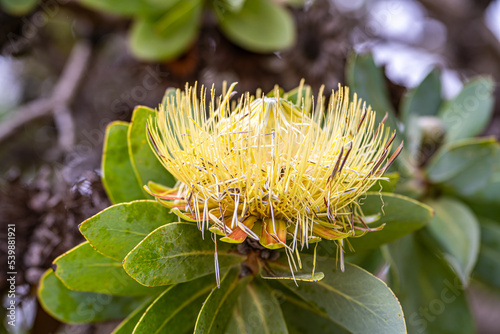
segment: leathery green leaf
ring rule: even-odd
[[[303,107],[308,114],[311,110],[313,97],[312,88],[308,85],[303,85],[301,90],[301,85],[283,94],[283,98],[289,101],[298,106]]]
[[[131,28],[130,39],[130,47],[135,56],[143,60],[150,61],[157,61],[161,60],[166,61],[174,59],[182,54],[190,45],[195,39],[199,30],[203,8],[203,2],[200,0],[185,0],[177,2],[168,10],[163,12],[161,17],[156,16],[147,18],[143,17],[136,20]]]
[[[408,125],[409,116],[419,117],[420,116],[435,116],[438,112],[440,106],[442,102],[441,93],[441,88],[440,71],[437,69],[433,69],[416,88],[409,91],[407,95],[402,98],[401,103],[401,114],[406,128]]]
[[[122,318],[126,316],[143,303],[145,298],[143,297],[119,297],[103,294],[73,291],[69,290],[57,277],[52,270],[48,269],[42,277],[38,289],[38,299],[45,311],[55,318],[63,322],[70,323],[90,323]]]
[[[462,197],[469,197],[487,187],[496,173],[500,170],[500,147],[497,141],[493,138],[475,138],[465,140],[447,145],[440,149],[429,163],[427,167],[427,178],[433,183],[437,184],[446,191]]]
[[[368,250],[361,252],[357,252],[346,255],[345,261],[358,266],[364,269],[373,274],[377,274],[379,271],[386,263],[381,250],[381,246],[380,248]]]
[[[495,173],[489,178],[484,186],[467,196],[460,196],[462,200],[464,200],[475,213],[481,216],[496,220],[500,215],[500,156],[498,156],[498,160],[495,166]]]
[[[251,51],[258,52],[272,52],[282,50],[291,47],[295,40],[295,28],[292,16],[283,7],[272,1],[262,0],[246,1],[238,12],[216,10],[220,28],[228,38],[236,44]]]
[[[211,275],[188,282],[177,284],[166,290],[153,302],[142,316],[134,329],[134,334],[167,333],[186,333],[193,330],[197,315],[202,306],[204,301],[215,285],[215,278]]]
[[[100,293],[118,296],[135,296],[152,294],[156,294],[160,292],[162,288],[149,288],[139,284],[124,272],[121,262],[114,260],[99,253],[87,242],[84,242],[55,259],[53,263],[56,267],[55,272],[56,276],[71,290],[76,291]],[[104,276],[106,279],[96,279]]]
[[[102,179],[105,190],[112,203],[114,204],[147,198],[136,178],[128,153],[127,133],[129,128],[129,123],[116,121],[108,125],[105,135],[102,162]]]
[[[280,286],[273,284],[273,293],[277,295],[286,323],[289,334],[308,334],[329,333],[344,334],[351,333],[335,322],[332,321],[325,311],[316,309],[286,287]]]
[[[298,287],[292,281],[278,281],[302,300],[311,305],[314,310],[325,314],[334,322],[353,333],[406,333],[406,328],[403,313],[401,306],[392,292],[383,281],[364,270],[354,265],[346,263],[344,273],[337,269],[335,260],[331,258],[317,257],[316,262],[317,269],[325,273],[325,278],[317,283],[299,282]],[[311,269],[313,262],[313,257],[305,254],[301,256],[303,266]]]
[[[482,217],[478,217],[481,229],[481,242],[479,255],[477,264],[474,270],[474,277],[487,284],[500,290],[500,222]]]
[[[379,231],[372,231],[361,237],[357,238],[350,238],[349,240],[355,251],[362,251],[376,248],[409,234],[425,226],[432,217],[432,209],[426,205],[410,198],[398,194],[382,193],[367,193],[366,198],[361,201],[361,207],[366,218],[367,224],[370,228],[376,228],[384,224],[386,225]],[[373,223],[369,223],[369,219],[374,219]]]
[[[235,304],[242,291],[251,279],[251,276],[239,277],[240,271],[240,266],[234,266],[224,276],[221,281],[220,288],[215,287],[210,294],[204,303],[198,315],[195,327],[194,334],[216,334],[223,333],[229,322]]]
[[[355,92],[358,98],[362,99],[376,111],[376,125],[384,118],[387,112],[388,118],[385,124],[393,130],[397,129],[394,109],[390,101],[389,95],[382,68],[378,67],[375,63],[371,54],[353,54],[349,57],[346,69],[346,79],[352,94]],[[395,143],[399,141],[396,139]]]
[[[399,173],[395,172],[391,173],[388,173],[384,174],[384,178],[388,178],[385,180],[380,180],[373,185],[368,191],[369,192],[377,192],[393,193],[396,188],[397,184],[399,180]]]
[[[129,153],[136,176],[140,185],[145,185],[150,181],[167,186],[173,186],[175,183],[175,179],[165,168],[156,157],[148,141],[146,125],[148,118],[153,116],[155,111],[149,108],[140,106],[141,107],[136,107],[133,113],[131,124],[128,131]]]
[[[436,240],[446,259],[458,274],[461,279],[463,284],[467,285],[469,278],[478,256],[480,240],[480,229],[477,219],[468,207],[462,203],[452,198],[447,197],[443,197],[439,199],[425,202],[435,210],[435,216],[426,227],[435,241]]]
[[[253,280],[242,292],[233,310],[231,318],[225,331],[226,334],[240,333],[255,334],[259,334],[263,333],[270,334],[287,334],[288,330],[283,316],[279,302],[269,288],[262,282],[258,280]]]
[[[126,317],[113,331],[111,334],[128,334],[133,333],[133,331],[138,322],[143,315],[146,310],[151,304],[155,298],[147,300]]]
[[[80,231],[95,249],[102,254],[118,261],[122,261],[129,252],[142,240],[150,233],[158,227],[178,220],[178,217],[174,214],[169,213],[169,210],[157,202],[152,200],[143,200],[111,206],[83,222],[80,226]]]
[[[490,77],[481,77],[467,83],[459,94],[453,99],[445,103],[437,115],[443,120],[446,125],[447,131],[447,141],[452,142],[457,140],[476,136],[482,132],[490,120],[493,109],[494,97],[493,98],[494,83]]]
[[[142,284],[148,286],[155,286],[172,284],[184,282],[213,273],[215,269],[214,259],[215,245],[211,238],[206,236],[203,241],[201,233],[195,224],[181,222],[161,226],[151,233],[132,250],[126,257],[124,261],[124,267],[128,274]],[[218,262],[219,268],[225,268],[237,264],[245,259],[235,251],[234,247],[220,241],[217,245]]]
[[[28,14],[35,9],[38,2],[38,0],[0,0],[0,8],[4,11],[10,15],[17,16],[22,16]]]
[[[388,245],[388,251],[385,255],[390,258],[391,264],[390,276],[391,286],[402,304],[405,315],[409,333],[447,333],[468,334],[474,332],[473,320],[460,279],[451,269],[444,260],[440,258],[426,246],[422,239],[423,233],[420,231]]]

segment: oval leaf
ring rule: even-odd
[[[438,112],[440,106],[442,102],[441,93],[441,89],[440,71],[437,69],[433,69],[417,87],[411,90],[402,98],[400,112],[406,128],[411,124],[407,124],[411,116],[415,117],[426,116],[435,116]]]
[[[457,276],[443,260],[437,257],[435,253],[427,248],[420,239],[422,232],[418,232],[390,244],[388,248],[390,252],[391,260],[390,280],[391,286],[402,304],[405,315],[409,333],[446,333],[469,334],[475,332],[472,318],[461,282]]]
[[[382,230],[378,231],[372,231],[361,237],[357,238],[350,238],[349,241],[352,245],[355,251],[362,251],[377,248],[384,244],[392,242],[425,226],[432,217],[432,209],[424,204],[405,196],[396,194],[382,193],[382,195],[375,193],[367,193],[366,199],[361,201],[361,207],[366,217],[379,217],[381,218],[367,225],[371,228],[376,228],[385,224]]]
[[[469,208],[460,202],[451,198],[444,198],[433,201],[427,201],[425,202],[435,210],[435,216],[427,226],[427,229],[440,246],[441,250],[445,253],[445,257],[460,277],[464,286],[468,282],[471,272],[476,262],[479,250],[480,236],[480,232],[479,225],[476,218]]]
[[[380,180],[373,185],[368,191],[369,192],[375,192],[380,193],[378,192],[390,193],[394,192],[398,183],[400,177],[399,173],[395,172],[391,173],[386,173],[383,177],[388,179],[384,180],[384,179]]]
[[[25,15],[29,13],[34,10],[39,0],[0,0],[0,8],[10,15],[21,16]]]
[[[52,270],[47,270],[41,279],[38,290],[38,298],[44,310],[53,317],[63,322],[70,323],[90,323],[122,318],[126,316],[144,302],[144,298],[132,297],[117,297],[104,294],[72,291],[66,288],[62,282],[57,277]]]
[[[135,107],[132,118],[132,122],[128,131],[129,153],[133,168],[137,177],[139,184],[145,185],[150,181],[167,186],[172,186],[176,183],[174,177],[168,172],[155,155],[148,141],[146,126],[147,119],[155,114],[155,111],[146,107]]]
[[[300,283],[298,288],[293,282],[283,281],[278,281],[311,306],[314,310],[324,313],[333,321],[353,333],[406,333],[406,328],[402,309],[397,299],[384,282],[366,271],[346,262],[345,272],[336,269],[335,259],[318,257],[317,262],[319,269],[325,272],[325,278],[317,283]],[[306,255],[302,255],[302,262],[305,267],[312,267],[313,257]]]
[[[272,1],[264,0],[251,0],[244,3],[242,8],[237,12],[226,10],[216,7],[215,9],[219,22],[219,26],[224,33],[231,41],[240,46],[251,51],[265,53],[283,50],[292,46],[295,40],[295,27],[292,17],[284,8]]]
[[[258,280],[253,280],[242,292],[233,310],[231,318],[225,331],[226,334],[240,333],[255,334],[287,334],[288,330],[281,310],[280,304],[269,288]]]
[[[356,54],[352,54],[348,61],[346,68],[346,80],[350,88],[351,94],[356,93],[358,98],[362,99],[376,111],[376,124],[382,121],[387,112],[388,118],[385,124],[393,130],[397,129],[394,109],[390,101],[386,83],[382,69],[376,65],[371,54],[366,54],[360,55]],[[397,147],[396,143],[398,139],[392,147]]]
[[[500,216],[500,156],[498,159],[494,167],[496,171],[486,183],[487,184],[468,196],[460,196],[476,214],[495,220]]]
[[[247,276],[242,278],[239,277],[240,271],[240,266],[235,266],[228,271],[221,280],[220,288],[214,288],[204,303],[198,315],[195,327],[194,334],[216,334],[223,333],[228,324],[232,313],[233,308],[241,292],[248,283],[251,277]]]
[[[176,215],[169,213],[169,210],[157,202],[152,200],[143,200],[111,206],[83,222],[80,226],[80,231],[95,249],[102,254],[118,261],[122,261],[129,252],[150,233],[158,227],[179,220]]]
[[[128,274],[142,284],[148,286],[154,286],[172,284],[184,282],[213,273],[215,269],[214,259],[215,247],[214,242],[207,236],[203,241],[201,233],[195,224],[187,223],[172,223],[158,228],[149,235],[128,254],[124,261],[124,267]],[[219,269],[228,267],[243,261],[244,257],[234,252],[234,248],[227,244],[219,243],[217,248]]]
[[[135,310],[131,313],[115,328],[111,334],[128,334],[133,333],[133,331],[138,322],[143,315],[146,310],[151,304],[153,300],[149,299],[141,305]]]
[[[203,6],[201,0],[186,0],[179,1],[171,8],[158,20],[153,20],[149,18],[141,18],[136,20],[133,25],[130,35],[130,47],[135,56],[145,61],[171,60],[181,55],[195,39],[199,29]]]
[[[108,12],[120,15],[132,16],[141,10],[142,5],[142,1],[132,0],[80,0],[79,2],[88,7],[94,9],[101,11]]]
[[[278,294],[283,314],[290,334],[313,334],[324,333],[347,334],[351,333],[336,323],[332,321],[324,311],[318,310],[313,307],[299,297],[295,295],[290,291],[279,291],[274,290],[274,292]]]
[[[150,306],[143,315],[134,330],[134,334],[167,333],[185,333],[193,330],[197,315],[203,304],[203,303],[215,284],[215,279],[211,276],[207,276],[192,281],[175,285],[168,289],[157,298]]]
[[[489,123],[493,109],[494,97],[493,99],[494,83],[489,77],[481,77],[467,83],[456,97],[444,104],[438,115],[445,123],[447,129],[446,140],[451,142],[466,138],[473,137],[481,133]]]
[[[481,245],[477,264],[474,270],[475,278],[477,278],[490,286],[500,289],[500,223],[483,217],[478,217],[481,229]]]
[[[430,162],[427,168],[427,176],[430,181],[439,185],[448,191],[458,195],[467,197],[485,188],[493,177],[495,172],[499,170],[500,166],[500,147],[494,138],[483,138],[481,139],[470,139],[444,146],[433,158]]]
[[[103,185],[112,203],[114,204],[147,198],[147,194],[143,191],[142,187],[138,182],[128,154],[127,134],[129,127],[129,123],[116,121],[108,125],[105,135],[102,162],[102,177]]]
[[[118,296],[136,296],[140,295],[157,294],[163,290],[160,288],[150,288],[142,286],[125,273],[122,266],[122,263],[105,256],[97,252],[88,242],[84,242],[55,259],[53,263],[56,267],[55,272],[56,276],[71,290],[76,291],[100,293]],[[106,280],[95,279],[99,277],[106,277]]]

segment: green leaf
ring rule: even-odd
[[[345,258],[345,261],[355,265],[364,269],[373,274],[377,274],[378,272],[386,263],[385,259],[381,251],[380,247],[376,249],[368,250],[362,252],[358,252],[347,254]]]
[[[80,0],[79,2],[85,6],[98,11],[101,11],[129,17],[144,16],[156,16],[160,13],[170,8],[180,0]]]
[[[402,304],[408,328],[408,333],[459,333],[469,334],[474,332],[472,315],[469,310],[465,294],[460,280],[447,264],[446,262],[439,258],[420,241],[421,232],[418,232],[399,240],[389,245],[390,256],[392,261],[390,274],[392,282],[391,286]]]
[[[132,333],[136,325],[144,313],[151,303],[154,298],[147,300],[126,317],[113,331],[111,334],[128,334]]]
[[[38,290],[38,299],[46,312],[55,318],[63,322],[72,323],[90,323],[122,318],[126,316],[144,302],[144,298],[130,297],[119,297],[102,294],[85,292],[69,291],[49,268],[41,278]]]
[[[429,163],[427,167],[427,177],[430,182],[437,184],[447,191],[460,196],[468,197],[486,187],[493,177],[494,173],[500,170],[500,147],[494,138],[476,138],[474,139],[469,139],[447,145],[440,149]]]
[[[332,321],[324,311],[318,310],[295,295],[290,291],[283,293],[278,292],[278,294],[283,314],[290,334],[312,334],[325,333],[346,334],[351,333],[336,323]]]
[[[181,55],[195,39],[199,29],[203,7],[201,0],[186,0],[184,1],[179,1],[158,19],[154,20],[150,18],[140,18],[135,21],[132,27],[130,35],[130,46],[132,51],[135,56],[143,60],[150,61],[156,61],[161,60],[165,61],[173,59]]]
[[[167,88],[164,95],[162,99],[162,105],[166,106],[167,105],[170,103],[173,103],[176,107],[177,103],[177,89],[173,88]]]
[[[112,259],[101,254],[94,250],[88,242],[84,242],[55,259],[53,263],[56,267],[55,272],[56,276],[71,290],[76,291],[100,293],[118,296],[137,296],[151,294],[157,294],[163,290],[160,288],[150,288],[142,286],[125,273],[121,262]],[[105,277],[105,280],[95,279],[99,277]]]
[[[152,200],[143,200],[111,206],[83,222],[80,226],[80,231],[95,249],[102,254],[118,261],[122,261],[129,252],[150,233],[157,228],[164,225],[178,220],[177,216],[157,202]]]
[[[235,266],[228,271],[221,280],[220,288],[214,288],[204,303],[198,315],[195,327],[194,334],[216,334],[223,333],[230,319],[234,305],[243,290],[251,279],[251,276],[239,277],[240,271],[240,266]]]
[[[376,124],[380,123],[387,112],[388,118],[385,124],[390,127],[392,131],[397,129],[394,109],[391,104],[387,87],[382,68],[376,66],[371,54],[364,54],[362,55],[352,54],[348,60],[346,68],[346,80],[350,89],[351,97],[354,92],[358,98],[362,99],[376,111]]]
[[[228,10],[232,12],[237,12],[241,11],[246,0],[217,0],[219,1],[214,1],[213,5],[216,6],[216,11],[223,11]]]
[[[384,228],[380,231],[372,231],[361,237],[348,239],[356,251],[362,251],[377,248],[384,244],[394,241],[419,229],[426,225],[428,221],[432,218],[432,209],[424,204],[405,196],[396,194],[382,193],[382,200],[380,194],[376,193],[367,193],[365,200],[361,201],[361,207],[366,218],[379,216],[381,218],[367,225],[371,228],[375,228],[385,224]]]
[[[128,149],[127,134],[129,127],[129,123],[116,121],[108,125],[104,141],[102,164],[102,168],[103,174],[102,179],[104,187],[112,203],[116,204],[146,198],[146,195],[138,182],[128,154]]]
[[[446,140],[451,142],[466,138],[473,137],[481,133],[488,124],[492,114],[494,100],[493,95],[494,87],[494,83],[490,77],[480,77],[471,81],[465,85],[460,93],[453,99],[445,103],[437,115],[445,122],[447,130]]]
[[[411,90],[402,98],[401,103],[400,112],[406,128],[409,126],[408,121],[411,115],[416,118],[422,116],[435,116],[438,112],[440,106],[442,102],[441,91],[440,71],[437,69],[433,69],[417,87]]]
[[[226,11],[215,9],[219,22],[219,26],[226,36],[234,43],[248,50],[256,52],[267,53],[286,49],[292,46],[295,41],[295,28],[292,16],[281,6],[272,1],[266,0],[253,0],[246,1],[240,11],[236,12]]]
[[[435,210],[435,216],[427,226],[427,230],[436,241],[441,249],[444,253],[445,258],[455,270],[461,279],[463,284],[467,285],[468,280],[476,262],[479,250],[480,236],[480,229],[476,218],[469,208],[460,202],[451,198],[442,197],[442,198],[425,202]]]
[[[394,241],[418,230],[425,226],[429,222],[433,215],[432,209],[428,206],[411,198],[399,194],[381,193],[367,193],[365,199],[360,202],[367,224],[369,228],[376,228],[384,224],[386,225],[380,231],[369,231],[364,236],[358,237],[350,237],[348,240],[354,250],[354,253],[350,251],[350,247],[345,247],[347,252],[346,256],[375,249],[383,245]],[[321,240],[318,245],[317,250],[317,255],[336,258],[338,256],[337,251],[337,245],[334,241],[326,240]],[[310,246],[306,253],[312,253],[313,247]]]
[[[283,316],[279,302],[268,287],[258,280],[253,280],[242,292],[233,310],[231,319],[230,319],[225,331],[226,334],[241,333],[254,334],[259,334],[263,333],[270,334],[287,334],[288,330]]]
[[[325,278],[317,283],[302,282],[297,288],[294,282],[284,281],[278,281],[286,287],[294,294],[307,303],[317,312],[326,314],[331,320],[353,333],[405,333],[406,328],[402,311],[397,299],[384,282],[366,271],[354,265],[346,263],[344,273],[337,269],[335,259],[318,257],[317,265],[321,271],[325,272]],[[308,255],[301,255],[302,262],[305,267],[312,267],[313,257]]]
[[[303,85],[302,88],[299,86],[284,94],[283,98],[291,102],[295,105],[301,107],[304,101],[304,109],[306,113],[310,113],[312,108],[312,100],[313,96],[311,87],[308,85]]]
[[[146,127],[146,123],[149,117],[153,117],[155,115],[156,111],[146,107],[136,107],[133,113],[131,125],[128,132],[129,154],[134,170],[138,180],[139,184],[144,185],[151,181],[168,186],[174,186],[175,180],[173,176],[168,172],[155,155],[149,144]]]
[[[213,273],[215,269],[214,258],[215,246],[211,238],[205,235],[205,240],[202,239],[202,234],[194,223],[172,223],[158,228],[150,234],[127,255],[124,261],[124,267],[128,274],[142,284],[148,286],[154,286],[172,284],[184,282]],[[219,269],[225,268],[243,261],[244,257],[235,252],[235,248],[228,244],[218,242],[217,249]]]
[[[476,214],[492,219],[498,219],[500,216],[500,170],[498,170],[500,164],[499,160],[495,165],[496,171],[486,183],[487,184],[468,196],[460,196],[470,207]]]
[[[151,11],[159,9],[163,10],[159,12],[162,12],[171,8],[177,3],[182,0],[139,0],[140,3],[141,1],[144,5],[144,7],[151,8]],[[138,0],[134,0],[137,2]]]
[[[0,8],[10,15],[18,16],[22,16],[27,14],[31,12],[36,6],[39,0],[0,0]]]
[[[483,217],[478,217],[481,230],[481,242],[479,255],[477,264],[474,270],[475,278],[476,278],[490,286],[500,289],[500,223]]]
[[[120,15],[131,16],[137,13],[141,8],[141,1],[135,0],[81,0],[78,2],[90,8],[100,11],[108,12]]]
[[[216,283],[213,276],[207,276],[192,281],[175,285],[169,288],[154,301],[143,315],[134,330],[134,334],[167,333],[185,333],[191,330],[192,332],[197,315],[202,306],[204,301]]]
[[[371,187],[369,188],[368,192],[377,192],[391,193],[395,190],[399,180],[399,173],[395,172],[391,173],[388,173],[384,174],[384,178],[386,178],[389,180],[381,180],[377,182]]]

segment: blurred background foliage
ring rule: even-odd
[[[276,83],[288,90],[296,87],[302,77],[316,92],[323,83],[327,90],[336,88],[339,82],[348,84],[382,114],[388,112],[390,125],[397,126],[405,148],[394,170],[400,173],[396,191],[430,204],[437,211],[434,220],[422,231],[368,255],[358,254],[351,259],[387,280],[403,304],[410,333],[432,333],[499,333],[498,315],[500,311],[500,254],[499,187],[500,89],[500,0],[403,1],[327,0],[304,1],[256,0],[165,1],[145,0],[116,1],[70,0],[0,0],[0,199],[0,224],[18,223],[18,283],[21,303],[20,330],[42,333],[69,330],[75,333],[109,332],[116,324],[68,326],[59,324],[42,311],[33,294],[38,280],[54,258],[83,240],[76,227],[82,220],[110,205],[100,185],[99,171],[105,127],[111,120],[129,120],[135,105],[157,106],[167,87],[183,87],[186,82],[214,86],[220,93],[222,80],[239,81],[239,91],[271,90]],[[1,263],[5,263],[6,241],[1,233]],[[3,275],[0,280],[2,296],[7,288]]]

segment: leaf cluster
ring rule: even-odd
[[[170,0],[164,1],[148,0],[79,0],[83,5],[93,9],[131,18],[133,22],[130,32],[130,46],[133,53],[140,59],[151,61],[168,60],[174,59],[184,53],[195,40],[201,28],[203,13],[206,8],[215,16],[219,28],[227,38],[237,45],[250,51],[264,53],[282,50],[292,46],[295,40],[295,26],[291,14],[282,6],[271,0]],[[303,1],[283,1],[297,5]]]
[[[500,146],[495,138],[475,138],[484,131],[492,116],[494,84],[490,77],[478,77],[466,82],[458,95],[448,101],[443,98],[439,69],[433,69],[418,86],[408,91],[403,97],[397,111],[391,104],[382,69],[375,64],[371,55],[352,55],[348,64],[346,76],[351,87],[362,98],[367,100],[376,111],[389,114],[388,122],[401,128],[399,140],[405,140],[405,148],[393,169],[400,176],[395,191],[423,202],[434,209],[435,216],[424,229],[382,248],[378,262],[390,264],[389,283],[403,305],[409,333],[474,333],[474,325],[464,291],[472,279],[483,283],[497,291],[500,287],[500,164]]]
[[[401,306],[392,292],[383,281],[355,264],[347,263],[344,272],[337,268],[337,247],[324,239],[316,248],[304,249],[300,257],[301,264],[290,264],[285,252],[272,251],[247,242],[238,245],[223,243],[201,233],[195,224],[183,221],[144,192],[142,186],[149,181],[171,186],[175,181],[158,161],[148,144],[145,122],[154,110],[144,107],[136,107],[131,122],[113,122],[107,128],[102,162],[103,184],[114,205],[83,222],[79,228],[87,241],[55,259],[53,269],[46,272],[40,283],[39,296],[43,308],[58,320],[71,323],[85,323],[125,318],[113,333],[236,333],[315,333],[319,332],[362,333],[405,333],[406,326]],[[351,242],[357,253],[348,253],[348,259],[361,263],[379,252],[380,247],[412,233],[424,226],[432,218],[432,209],[406,196],[380,192],[394,187],[397,178],[393,175],[388,183],[375,186],[362,200],[365,216],[374,218],[371,227],[386,226],[381,231],[370,233]],[[292,101],[301,95],[310,93],[310,87],[300,94],[297,89],[282,95]],[[220,273],[220,287],[217,287],[216,273]],[[173,93],[167,90],[167,97]]]

